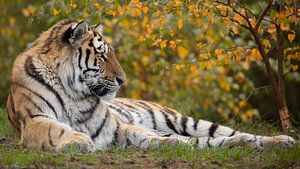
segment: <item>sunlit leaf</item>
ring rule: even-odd
[[[58,10],[54,8],[53,7],[52,12],[54,16],[58,15],[61,11],[62,10]]]
[[[180,29],[183,27],[183,20],[181,19],[179,19],[177,25],[179,30]]]
[[[295,31],[291,30],[289,34],[288,35],[288,39],[291,43],[295,38],[296,36]]]
[[[71,6],[72,10],[75,10],[77,8],[77,4],[76,3],[72,3]]]
[[[148,7],[144,6],[142,9],[143,13],[146,14],[148,13],[149,9]]]
[[[297,71],[299,67],[298,65],[292,65],[291,68],[293,71]]]
[[[189,52],[190,51],[185,48],[181,46],[178,46],[177,51],[179,57],[183,59],[188,55]]]

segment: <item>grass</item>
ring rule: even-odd
[[[210,148],[200,149],[193,147],[180,145],[173,147],[164,146],[159,148],[151,148],[146,151],[134,148],[115,148],[109,151],[100,151],[90,154],[76,154],[71,152],[65,153],[55,153],[43,152],[36,150],[28,150],[17,145],[17,140],[14,136],[9,124],[5,110],[0,109],[0,168],[24,168],[28,167],[33,168],[52,168],[56,167],[61,168],[267,168],[289,168],[300,167],[300,144],[298,143],[295,147],[282,150],[275,149],[273,150],[267,150],[260,152],[240,147],[230,148]],[[234,126],[242,130],[252,133],[272,135],[280,134],[284,134],[275,127],[269,124],[255,124],[254,126],[244,125]]]

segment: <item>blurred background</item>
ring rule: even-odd
[[[257,51],[252,38],[246,30],[231,27],[208,10],[204,11],[198,10],[199,1],[150,1],[140,2],[136,0],[132,1],[127,0],[101,3],[91,0],[69,1],[0,0],[0,106],[5,108],[9,91],[11,71],[13,60],[32,42],[36,39],[39,34],[61,19],[68,19],[85,20],[91,25],[99,23],[104,24],[104,34],[109,42],[115,47],[118,58],[127,75],[127,82],[120,92],[119,97],[150,100],[178,110],[184,114],[199,118],[205,118],[213,121],[233,123],[238,122],[250,123],[254,121],[265,120],[280,124],[275,100],[262,63],[257,57]],[[300,80],[299,69],[294,66],[293,71],[286,74],[286,88],[287,102],[294,122],[299,126],[300,116]],[[292,24],[290,28],[294,30],[295,38],[290,45],[296,48],[300,43],[299,24]],[[260,12],[259,6],[264,6],[264,1],[255,2],[250,1],[246,4],[255,14]],[[208,7],[212,4],[206,3],[201,6]],[[270,62],[276,66],[271,57]]]

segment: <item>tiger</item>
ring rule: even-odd
[[[208,121],[185,116],[173,109],[149,101],[115,97],[117,93],[126,80],[126,76],[117,58],[113,46],[103,37],[103,26],[99,24],[90,26],[87,22],[65,19],[56,23],[46,31],[41,33],[38,38],[27,47],[14,61],[12,71],[12,80],[7,102],[7,112],[9,121],[19,140],[20,145],[27,148],[47,151],[60,152],[72,147],[78,152],[89,153],[99,150],[108,150],[114,147],[135,147],[146,150],[153,146],[172,146],[180,144],[197,147],[201,149],[207,147],[221,147],[246,146],[261,150],[267,147],[292,147],[296,142],[292,137],[285,135],[265,136],[250,134]]]

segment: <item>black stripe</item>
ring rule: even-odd
[[[114,132],[114,139],[113,143],[116,145],[118,145],[116,143],[120,142],[118,141],[119,137],[119,132],[118,134],[120,124],[117,122],[117,124],[116,122],[117,126]]]
[[[110,108],[116,111],[122,116],[123,116],[127,119],[129,123],[133,123],[134,119],[130,113],[129,111],[129,113],[123,112],[126,110],[123,110],[115,106],[111,105],[109,105],[109,109]]]
[[[218,147],[221,147],[223,144],[225,140],[225,138],[219,143]]]
[[[87,69],[89,69],[89,66],[88,65],[89,59],[91,52],[89,49],[86,49],[86,53],[85,64]]]
[[[117,104],[121,104],[131,109],[136,110],[138,110],[136,108],[131,105],[128,104],[120,101],[117,101]]]
[[[74,68],[74,64],[71,64],[72,67],[72,84],[75,83],[75,79],[76,77],[75,77],[75,68]],[[73,86],[73,85],[72,86]]]
[[[199,120],[195,120],[194,118],[194,122],[193,126],[194,130],[197,130]]]
[[[164,115],[166,122],[167,126],[172,130],[175,132],[174,133],[180,134],[175,128],[175,127],[172,122],[169,118],[167,114],[163,113],[162,114]]]
[[[212,123],[209,129],[208,133],[210,137],[214,137],[214,133],[218,127],[218,125],[214,123]]]
[[[64,128],[63,130],[62,128],[59,136],[60,138],[65,132]]]
[[[135,107],[129,104],[119,101],[117,101],[116,104],[120,104],[127,107],[128,108],[134,110],[130,112],[132,113],[130,114],[135,113],[137,115],[140,120],[139,122],[141,125],[144,121],[144,120],[141,115],[141,112]]]
[[[139,144],[139,147],[141,147],[141,144],[149,139],[145,138],[141,140]]]
[[[234,130],[229,136],[229,137],[234,136],[234,135],[236,132],[236,130]]]
[[[24,117],[22,120],[23,126],[23,130],[25,130],[26,126],[27,122],[26,124],[26,119]]]
[[[49,143],[52,147],[56,146],[54,145],[51,137],[51,132],[50,134],[51,130],[51,125],[49,126],[48,135]]]
[[[36,92],[31,90],[31,89],[28,88],[18,83],[13,83],[13,85],[16,85],[23,88],[28,90],[37,96],[47,104],[54,113],[55,117],[58,118],[57,112],[55,110],[52,104],[48,102],[45,98]]]
[[[45,82],[44,78],[43,77],[39,72],[36,72],[35,67],[33,64],[32,59],[30,56],[26,61],[25,66],[26,73],[31,77],[36,80],[44,86],[53,93],[54,93],[54,94],[59,102],[64,111],[65,111],[65,106],[64,102],[62,98],[58,93],[52,86]]]
[[[79,69],[82,69],[81,64],[82,52],[82,48],[81,47],[77,50],[79,50],[78,63]]]
[[[100,123],[100,125],[97,129],[95,133],[91,135],[92,140],[94,140],[97,136],[98,138],[98,136],[100,133],[106,122],[108,118],[109,112],[109,110],[107,110],[105,117],[102,121],[102,123]]]
[[[95,56],[93,66],[97,66],[97,60]]]
[[[173,134],[163,134],[165,135],[160,135],[163,137],[169,137]]]
[[[12,113],[15,113],[13,114],[17,113],[15,111],[14,101],[12,93],[12,88],[10,91],[10,97],[11,105]]]
[[[47,115],[43,114],[32,114],[32,112],[26,107],[25,106],[26,113],[30,115],[28,116],[33,119],[34,118],[38,117],[42,117],[49,118]]]
[[[41,148],[41,149],[45,151],[46,150],[45,146],[46,148],[45,143],[46,142],[43,142]]]
[[[162,109],[169,114],[173,115],[175,117],[177,115],[177,111],[176,113],[175,111],[165,107]]]
[[[199,145],[199,139],[201,138],[196,138],[196,145]]]
[[[76,121],[80,124],[84,123],[90,119],[91,119],[95,111],[99,104],[99,100],[100,100],[97,96],[96,101],[89,109],[84,111],[80,111],[80,113],[84,116],[85,116],[84,118],[80,119],[79,119]]]
[[[92,71],[96,73],[99,72],[99,69],[87,68],[87,69],[83,71],[83,75],[84,74],[87,72]]]
[[[28,96],[23,93],[21,93],[23,97],[24,96],[29,102],[31,102],[34,107],[40,111],[38,112],[44,113],[45,114],[41,108]]]
[[[19,133],[20,131],[20,125],[21,125],[19,121],[19,119],[17,113],[20,113],[15,111],[14,101],[12,93],[12,87],[10,90],[9,98],[10,96],[11,108],[12,112],[8,114],[8,118],[10,122],[14,127],[14,128],[18,130]],[[13,115],[13,117],[10,116]],[[16,123],[18,124],[15,124]]]
[[[188,119],[187,117],[182,117],[181,119],[181,123],[183,131],[182,130],[181,135],[186,136],[190,136],[190,134],[186,131],[187,127],[187,123]]]
[[[150,115],[152,119],[153,127],[153,129],[157,129],[157,125],[155,117],[155,113],[154,113],[152,108],[148,105],[145,103],[144,102],[135,100],[138,104],[138,106],[139,106],[145,109]]]
[[[209,144],[210,138],[211,137],[208,137],[207,142],[208,147],[212,147],[210,143]]]
[[[42,53],[45,54],[46,54],[50,51],[50,47],[51,43],[53,43],[62,27],[76,21],[72,20],[64,20],[58,23],[53,26],[47,31],[50,31],[49,35],[45,43],[41,49],[43,49]],[[61,41],[62,39],[62,42],[68,42],[68,40],[70,37],[71,31],[69,30],[70,28],[62,35]]]

